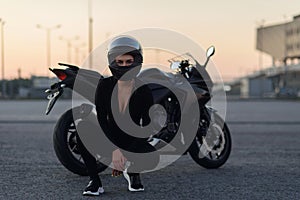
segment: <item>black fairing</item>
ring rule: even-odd
[[[197,98],[200,105],[200,106],[204,106],[211,98],[210,92],[212,88],[213,84],[211,78],[203,67],[199,66],[199,71],[194,67],[191,68],[190,77],[187,79],[191,85],[195,93]],[[138,77],[142,79],[145,78],[145,79],[165,81],[170,83],[168,84],[173,86],[176,87],[176,75],[170,73],[166,73],[158,69],[154,68],[150,69],[147,69],[141,72]],[[159,84],[151,83],[149,86],[153,93],[154,101],[156,103],[160,103],[162,102],[172,95],[172,92],[167,88]]]
[[[82,69],[80,69],[76,75],[69,78],[71,79],[70,82],[72,83],[70,87],[72,89],[79,94],[84,97],[91,102],[94,103],[95,94],[96,90],[99,80],[103,78],[103,76],[98,73],[98,72],[90,70]]]
[[[189,79],[187,80],[192,84],[197,84],[198,86],[199,87],[210,92],[211,92],[213,85],[213,83],[208,73],[207,72],[204,68],[199,66],[199,67],[196,68],[194,67],[191,68],[191,75]]]
[[[153,97],[155,103],[159,103],[161,102],[169,96],[170,96],[171,93],[169,89],[161,85],[157,84],[150,84],[147,86],[151,89]]]

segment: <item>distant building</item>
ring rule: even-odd
[[[230,95],[239,96],[243,98],[280,97],[300,97],[300,44],[300,15],[296,15],[290,22],[257,28],[257,32],[256,49],[270,55],[273,60],[273,65],[268,68],[244,77],[227,84],[230,85],[231,90],[227,92]],[[293,64],[296,58],[298,64]],[[288,65],[287,61],[291,61]]]
[[[275,25],[259,27],[257,31],[256,49],[260,51],[270,55],[273,59],[273,66],[278,61],[284,63],[289,59],[295,59],[300,60],[300,15],[296,15],[298,16],[294,16],[293,21],[285,23]]]
[[[29,89],[24,87],[19,87],[18,90],[18,97],[21,98],[28,98],[29,96]]]
[[[47,94],[44,91],[50,87],[53,83],[57,82],[57,78],[51,78],[40,76],[32,76],[31,79],[32,84],[30,88],[29,89],[28,94],[28,98],[46,98]]]
[[[241,78],[232,82],[227,83],[231,89],[227,94],[229,95],[238,96],[242,98],[258,98],[265,97],[263,98],[282,97],[300,97],[300,64],[292,65],[275,67],[271,67]]]
[[[51,85],[58,81],[58,79],[56,78],[51,78],[40,76],[33,76],[31,77],[32,83],[32,87],[37,89],[40,88],[47,88]]]
[[[28,98],[39,99],[46,99],[46,98],[48,94],[44,92],[46,91],[45,90],[50,88],[51,85],[59,81],[58,80],[56,77],[52,78],[45,77],[39,76],[33,76],[31,77],[32,85],[29,89],[28,87],[28,92],[24,91],[24,88],[22,92],[22,93],[27,95]],[[65,87],[64,92],[61,98],[71,98],[72,94],[72,91],[66,88]]]
[[[247,77],[241,79],[241,85],[240,83],[241,91],[241,97],[247,98],[250,97],[269,97],[273,95],[274,89],[272,85],[272,80],[265,76],[265,74],[257,74]]]

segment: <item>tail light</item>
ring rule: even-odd
[[[63,71],[65,70],[57,69],[49,69],[61,80],[67,79],[66,78],[67,76],[65,72]]]

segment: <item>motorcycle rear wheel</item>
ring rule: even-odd
[[[74,173],[83,176],[88,176],[87,169],[79,152],[77,148],[76,133],[75,121],[80,119],[74,119],[72,113],[73,109],[70,109],[63,114],[59,119],[54,129],[53,138],[53,143],[55,152],[58,159],[65,168]],[[109,166],[107,166],[100,162],[97,162],[97,169],[98,173],[103,171]]]
[[[231,137],[229,129],[227,125],[220,116],[215,113],[212,113],[212,119],[210,123],[210,127],[205,137],[201,136],[201,134],[197,134],[188,151],[193,160],[198,164],[203,167],[209,169],[215,169],[220,167],[225,164],[228,159],[231,152],[231,148],[232,144]]]

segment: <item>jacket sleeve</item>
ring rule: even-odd
[[[140,107],[141,107],[141,114],[142,122],[142,126],[147,126],[151,121],[149,114],[150,109],[153,104],[153,98],[152,93],[149,87],[145,85],[143,89],[143,92],[141,96],[142,99],[139,101],[142,103]]]
[[[107,137],[111,140],[110,136],[109,138],[108,136],[112,135],[110,132],[109,126],[108,123],[108,111],[106,106],[107,96],[107,91],[105,91],[105,81],[101,80],[100,80],[97,87],[95,99],[96,110],[97,112],[97,117],[99,124],[105,135]]]
[[[153,134],[154,130],[154,128],[150,126],[150,131],[147,127],[147,129],[142,128],[143,127],[145,127],[149,125],[151,121],[149,114],[150,109],[154,102],[152,92],[148,86],[147,85],[143,85],[142,87],[138,89],[138,92],[137,97],[135,102],[137,107],[134,107],[140,112],[138,112],[136,117],[142,120],[140,122],[141,128],[144,129],[142,138],[137,139],[131,144],[130,148],[137,152],[148,152],[149,145],[147,141],[149,137]],[[136,148],[141,146],[142,143],[143,148],[139,149]],[[153,149],[150,150],[153,151]]]

